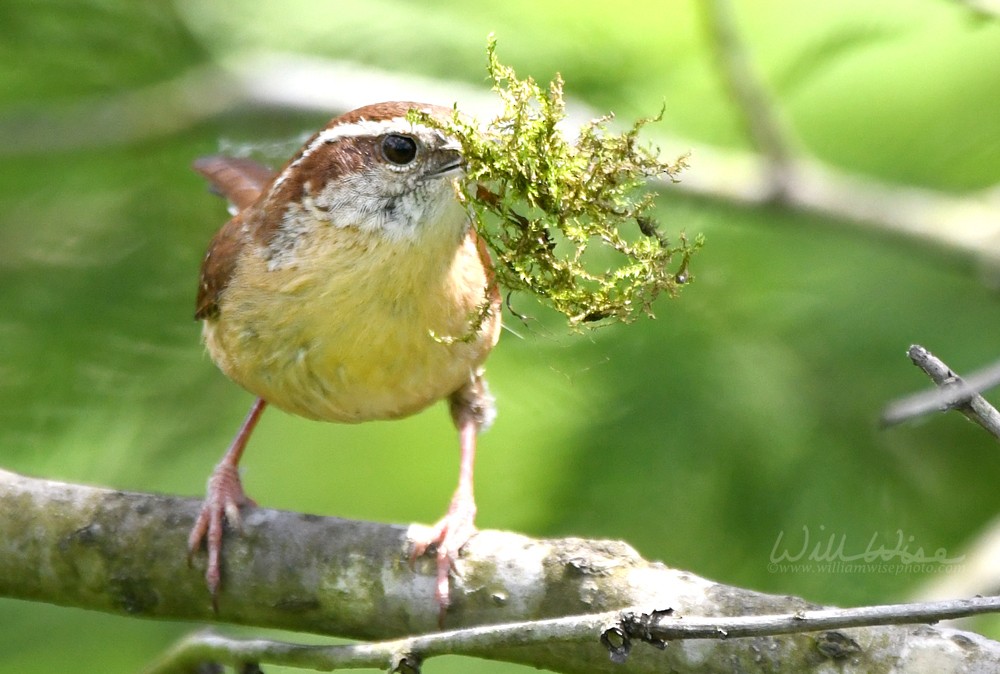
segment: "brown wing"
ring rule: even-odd
[[[218,316],[218,303],[219,297],[232,278],[240,251],[245,244],[246,240],[242,212],[227,222],[213,238],[203,259],[196,302],[195,319],[204,319]]]
[[[247,241],[244,211],[255,202],[272,180],[274,175],[270,169],[250,160],[217,156],[198,159],[194,164],[194,169],[208,179],[214,190],[229,200],[240,212],[223,226],[213,239],[203,260],[196,302],[195,319],[205,319],[218,315],[218,299],[232,277],[240,251]]]
[[[209,156],[197,159],[193,165],[194,169],[209,181],[214,191],[227,199],[240,211],[252,205],[258,198],[264,189],[273,179],[275,174],[271,169],[249,159],[220,156]]]

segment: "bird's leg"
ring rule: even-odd
[[[238,472],[238,464],[248,441],[266,405],[266,401],[257,398],[230,446],[213,471],[208,481],[206,498],[188,539],[188,556],[189,562],[204,540],[208,555],[205,576],[214,607],[217,609],[217,597],[221,579],[220,562],[224,521],[238,532],[241,528],[240,508],[245,505],[256,505],[244,493]]]
[[[439,624],[443,624],[444,618],[450,603],[449,576],[461,549],[476,532],[474,521],[476,510],[473,489],[473,470],[477,436],[479,431],[489,426],[495,415],[493,398],[489,393],[481,373],[477,371],[470,383],[451,396],[449,400],[452,416],[459,433],[460,449],[460,464],[458,486],[453,496],[447,513],[425,535],[413,540],[411,563],[433,546],[436,558],[436,577],[435,598],[439,607]]]
[[[424,554],[433,545],[435,549],[436,565],[436,575],[435,598],[439,606],[442,620],[450,603],[449,588],[449,574],[458,556],[460,550],[476,531],[474,520],[476,512],[473,490],[473,465],[477,429],[473,423],[468,422],[459,429],[461,454],[459,482],[447,512],[427,533],[414,540],[411,555],[411,561]]]

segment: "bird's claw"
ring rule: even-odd
[[[452,503],[448,513],[432,527],[428,528],[422,535],[412,536],[410,562],[411,568],[417,559],[433,548],[436,562],[435,599],[439,608],[439,626],[443,626],[444,620],[451,601],[449,583],[450,573],[456,564],[461,550],[476,532],[474,521],[476,509],[471,499],[463,499],[457,496]]]
[[[188,537],[188,562],[191,566],[194,556],[204,542],[207,552],[205,578],[212,600],[213,608],[217,611],[217,600],[221,579],[221,556],[223,532],[225,523],[238,532],[242,531],[241,507],[257,505],[244,492],[236,466],[224,463],[217,466],[208,481],[207,494],[195,523]]]

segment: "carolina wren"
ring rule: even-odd
[[[387,102],[360,108],[336,118],[311,138],[277,174],[248,160],[219,157],[200,158],[194,165],[231,204],[236,213],[213,238],[202,265],[196,312],[210,356],[225,374],[258,397],[236,437],[208,481],[207,497],[188,541],[191,555],[205,542],[208,554],[206,578],[214,603],[220,584],[220,559],[224,521],[239,529],[241,506],[252,505],[240,483],[236,466],[264,407],[269,404],[311,419],[348,423],[405,417],[447,398],[458,433],[461,457],[459,483],[446,515],[413,548],[412,560],[434,546],[437,560],[436,596],[443,617],[449,602],[448,576],[459,551],[474,532],[473,463],[477,433],[493,421],[494,407],[481,366],[498,339],[500,324],[499,294],[494,286],[490,258],[455,193],[452,179],[462,173],[463,161],[457,141],[428,126],[408,122],[406,112],[415,108],[444,116],[452,110],[410,102]],[[475,317],[488,297],[491,307],[481,325]],[[434,335],[468,336],[472,339],[441,340]]]

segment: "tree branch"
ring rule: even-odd
[[[609,651],[609,659],[620,664],[627,662],[635,639],[663,649],[672,641],[691,639],[728,639],[772,636],[823,631],[816,636],[816,648],[833,660],[861,653],[861,645],[844,633],[833,631],[846,628],[923,623],[1000,611],[1000,597],[842,609],[802,611],[793,614],[710,618],[686,618],[674,616],[673,611],[623,611],[469,628],[370,644],[326,646],[300,645],[261,639],[233,639],[209,633],[196,633],[183,639],[148,670],[145,674],[179,674],[205,661],[236,665],[244,663],[265,663],[322,670],[390,666],[391,671],[399,671],[403,666],[415,669],[424,660],[437,655],[479,653],[502,647],[571,643],[602,642]]]
[[[792,136],[769,92],[753,66],[752,60],[736,26],[732,2],[728,0],[701,0],[700,5],[710,46],[713,51],[723,80],[743,121],[750,140],[766,161],[766,179],[769,183],[770,198],[782,199],[791,168],[790,163],[795,154]]]
[[[496,114],[497,99],[490,91],[466,83],[401,75],[348,62],[284,54],[247,52],[235,55],[220,66],[199,67],[172,80],[113,97],[102,96],[58,110],[28,108],[0,117],[1,157],[111,146],[154,138],[233,109],[274,106],[326,114],[352,109],[377,100],[423,100],[448,104],[457,100],[462,111],[485,120]],[[651,139],[669,155],[690,151],[692,167],[670,189],[747,206],[773,202],[777,196],[787,208],[820,214],[939,245],[995,263],[1000,259],[1000,204],[997,189],[956,196],[937,190],[884,183],[870,176],[846,172],[805,155],[786,158],[782,164],[781,189],[776,195],[774,163],[767,155],[702,144],[686,138],[650,134]],[[576,100],[569,105],[572,121],[582,122],[600,115]],[[301,142],[288,143],[289,154]],[[171,115],[154,114],[168,108]]]
[[[794,597],[774,596],[723,585],[643,559],[624,543],[574,539],[536,540],[510,533],[486,531],[472,538],[460,561],[448,623],[451,628],[472,628],[353,648],[368,657],[415,655],[417,659],[439,652],[457,652],[568,672],[729,671],[738,664],[755,671],[813,672],[835,660],[840,672],[887,671],[889,661],[901,670],[934,661],[960,663],[965,671],[996,671],[1000,666],[1000,644],[969,633],[926,627],[836,627],[845,616]],[[213,614],[200,571],[186,567],[185,536],[198,510],[198,501],[51,482],[0,472],[0,595],[145,617],[238,623],[366,639],[398,640],[399,636],[433,631],[436,621],[433,562],[421,559],[414,571],[407,566],[408,528],[258,509],[247,511],[243,535],[229,537],[224,558],[224,582],[218,615]],[[283,653],[301,665],[324,649],[266,642],[231,642],[199,635],[195,654],[239,660]],[[993,600],[972,600],[946,606],[948,612],[899,615],[893,620],[926,620],[996,608]],[[640,644],[631,649],[624,668],[611,660],[629,642],[719,636],[722,629],[731,638],[672,643],[663,651]],[[884,623],[897,606],[865,615],[863,619]],[[620,613],[637,605],[642,611]]]
[[[935,391],[922,392],[895,402],[886,407],[881,418],[883,425],[893,425],[935,411],[957,410],[1000,440],[1000,414],[979,392],[997,385],[1000,381],[1000,364],[994,364],[974,374],[967,380],[963,380],[943,362],[921,345],[913,345],[908,350],[908,355],[915,365],[925,372],[939,388]]]

